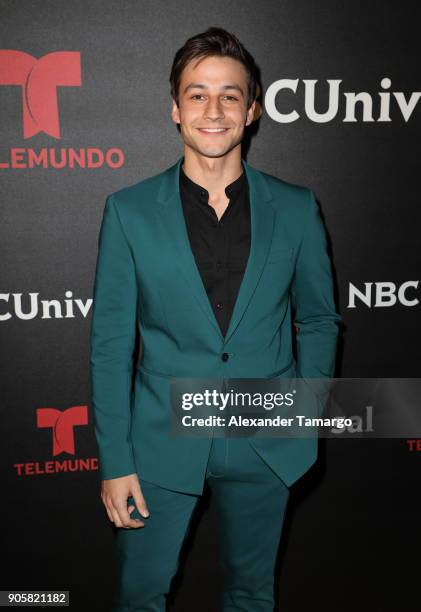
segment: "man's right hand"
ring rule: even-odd
[[[137,474],[135,473],[126,476],[107,480],[102,480],[101,485],[101,499],[104,504],[109,518],[117,527],[130,528],[136,528],[143,527],[145,523],[138,519],[134,519],[130,518],[130,513],[134,510],[135,506],[131,505],[127,508],[127,499],[131,495],[135,502],[137,509],[141,515],[146,518],[150,515],[141,490],[140,483]]]

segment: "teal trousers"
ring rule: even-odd
[[[216,506],[218,517],[221,558],[224,580],[221,610],[225,612],[243,611],[252,612],[274,612],[274,570],[286,507],[290,490],[261,458],[246,438],[213,438],[206,475]],[[178,568],[180,550],[188,530],[193,511],[200,496],[172,491],[139,479],[150,514],[149,518],[143,519],[145,526],[137,529],[118,528],[116,538],[116,548],[118,568],[118,579],[112,612],[164,612],[171,581]],[[141,518],[136,507],[131,516]],[[133,498],[128,497],[128,505],[133,503]]]

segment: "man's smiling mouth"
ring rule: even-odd
[[[225,133],[230,128],[198,128],[199,130],[200,131],[204,133],[212,133],[210,134],[219,133]]]

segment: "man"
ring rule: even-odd
[[[91,384],[102,481],[101,497],[109,518],[117,528],[119,579],[113,612],[162,611],[194,508],[207,481],[217,506],[224,580],[223,611],[266,612],[274,608],[274,567],[290,486],[316,461],[317,439],[186,437],[169,435],[171,378],[249,378],[303,377],[318,378],[333,377],[339,317],[334,306],[331,269],[323,226],[312,191],[256,170],[241,158],[241,144],[246,126],[252,124],[256,103],[257,71],[254,61],[235,36],[218,27],[190,38],[175,56],[171,72],[172,120],[179,125],[184,145],[184,156],[163,172],[108,196],[100,232],[91,335]],[[132,377],[136,327],[142,338],[142,356]],[[292,354],[292,311],[296,328],[297,360]]]

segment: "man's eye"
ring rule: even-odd
[[[228,95],[227,94],[224,98],[236,101],[237,99],[236,97]],[[196,94],[192,96],[191,95],[191,99],[201,98],[204,97],[200,94]]]

